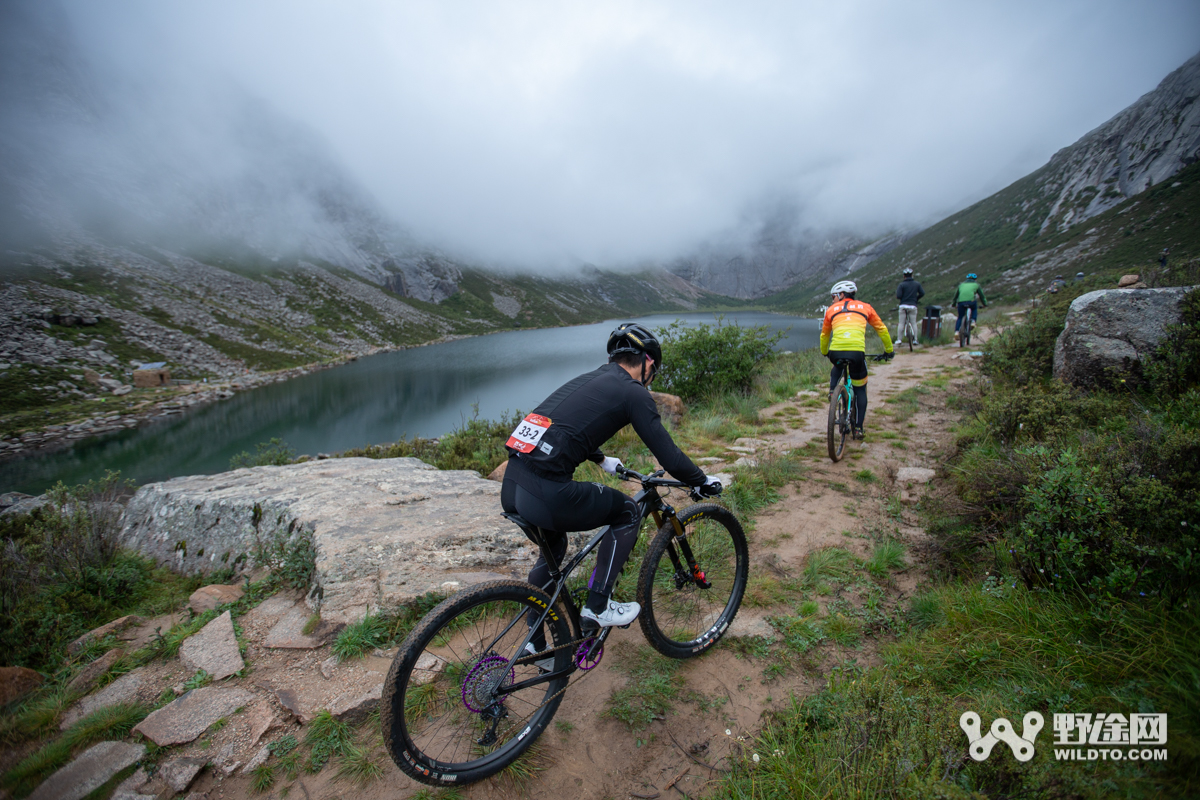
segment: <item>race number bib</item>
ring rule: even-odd
[[[551,420],[541,415],[530,413],[520,422],[507,441],[506,446],[524,454],[532,452],[540,443],[542,437],[551,425]],[[550,453],[549,445],[543,445],[542,449]]]

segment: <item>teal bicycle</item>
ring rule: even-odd
[[[830,405],[828,414],[827,435],[828,455],[834,463],[838,462],[842,456],[847,438],[853,436],[853,422],[857,417],[857,409],[849,371],[850,361],[846,359],[839,359],[834,363],[839,372],[839,379],[830,396]],[[886,353],[872,356],[871,361],[888,361],[891,357]]]

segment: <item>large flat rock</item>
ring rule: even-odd
[[[80,800],[105,783],[122,770],[140,760],[145,755],[146,747],[117,741],[106,741],[94,745],[48,778],[29,796],[29,800]]]
[[[316,544],[316,573],[311,599],[321,598],[322,617],[333,622],[354,620],[378,606],[402,603],[451,581],[459,585],[472,582],[472,572],[493,571],[517,558],[524,570],[531,548],[519,530],[500,516],[499,484],[467,471],[442,471],[413,458],[385,459],[352,458],[323,460],[279,467],[257,467],[209,476],[184,477],[141,487],[127,507],[121,542],[191,575],[235,563],[246,566],[253,562],[256,542],[280,532],[295,537],[311,530]]]
[[[248,704],[254,698],[250,692],[236,688],[206,687],[189,691],[168,705],[153,712],[134,728],[134,732],[143,735],[160,746],[186,743],[195,740],[214,722],[233,713],[240,707]]]
[[[80,719],[100,709],[123,703],[135,702],[139,692],[145,683],[144,676],[145,668],[139,668],[115,680],[98,692],[82,699],[64,714],[60,724],[60,729],[65,730]]]

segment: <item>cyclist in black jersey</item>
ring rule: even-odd
[[[510,455],[502,485],[501,504],[506,512],[515,513],[548,532],[554,557],[560,562],[567,548],[567,532],[611,526],[598,548],[597,564],[589,582],[589,597],[581,616],[601,626],[628,625],[641,612],[638,602],[617,603],[610,600],[614,584],[637,539],[641,520],[635,501],[618,490],[596,483],[573,481],[574,470],[585,460],[591,460],[613,475],[621,462],[600,452],[600,446],[629,423],[671,476],[710,495],[720,493],[720,482],[705,475],[675,444],[663,426],[648,388],[662,362],[661,346],[652,334],[639,324],[625,322],[611,333],[608,342],[609,363],[563,384],[520,423],[507,442]],[[541,556],[528,576],[532,584],[543,588],[550,580],[547,562]],[[533,653],[545,649],[544,631],[529,644]]]

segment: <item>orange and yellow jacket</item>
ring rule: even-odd
[[[823,322],[820,339],[820,347],[822,355],[827,355],[830,350],[866,352],[865,331],[868,323],[874,328],[888,353],[893,352],[893,345],[887,327],[873,308],[867,303],[851,299],[845,299],[836,302],[827,308]]]

